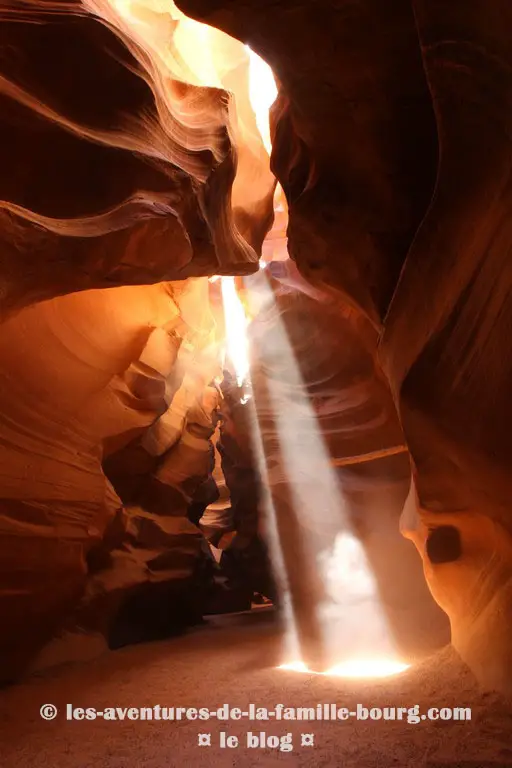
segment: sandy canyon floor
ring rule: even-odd
[[[243,620],[218,620],[179,638],[105,653],[93,661],[61,665],[0,692],[1,768],[166,768],[187,766],[340,766],[344,768],[408,768],[417,767],[512,768],[512,707],[494,694],[481,692],[466,667],[449,648],[441,651],[396,677],[378,681],[358,681],[277,670],[280,652],[279,632],[274,621],[252,616]],[[246,709],[250,703],[272,709],[277,702],[289,707],[307,707],[326,702],[354,710],[358,703],[366,707],[412,707],[418,704],[422,713],[430,707],[472,707],[472,722],[390,722],[362,720],[301,722],[198,721],[66,720],[66,704],[103,711],[106,707],[207,707],[212,710],[225,704]],[[283,752],[275,748],[247,748],[247,732],[258,734],[263,731],[269,736],[292,734],[293,751]],[[55,704],[59,713],[53,721],[44,721],[38,712],[43,704]],[[220,748],[221,732],[238,737],[240,746]],[[200,732],[211,734],[211,747],[197,745]],[[301,746],[302,734],[313,734],[314,746]]]

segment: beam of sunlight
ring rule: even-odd
[[[240,401],[248,410],[250,429],[250,440],[260,475],[262,489],[261,502],[266,536],[276,584],[280,597],[280,607],[285,629],[283,653],[286,658],[293,658],[300,654],[300,645],[292,607],[290,588],[278,531],[275,507],[273,502],[264,451],[263,440],[254,405],[249,395],[252,390],[248,356],[247,321],[243,305],[237,293],[233,277],[221,277],[221,286],[225,318],[226,338],[226,356],[230,361],[235,373],[238,386],[245,388],[245,394]]]
[[[221,281],[221,287],[225,317],[226,340],[227,352],[235,370],[238,385],[241,386],[247,378],[249,370],[249,361],[248,344],[246,330],[248,321],[242,304],[236,290],[234,277],[223,277]]]
[[[293,510],[305,555],[319,572],[324,594],[319,603],[304,607],[314,615],[320,629],[326,657],[330,662],[327,674],[354,677],[383,676],[401,671],[408,667],[399,660],[378,591],[378,587],[361,542],[352,530],[345,501],[298,366],[282,320],[277,316],[271,330],[259,343],[271,345],[271,349],[263,348],[263,357],[271,359],[277,365],[285,384],[267,375],[265,382],[269,398],[268,408],[272,412],[276,430],[281,461],[273,463],[271,472],[267,474],[269,485],[275,493],[281,483],[286,483],[293,502]],[[275,299],[267,278],[260,274],[245,279],[251,315],[256,315],[261,308],[272,306]],[[331,545],[320,550],[313,542],[317,528],[336,531]],[[299,654],[287,658],[296,660],[283,667],[300,671],[309,670]],[[251,285],[257,285],[257,290],[251,290]]]
[[[272,496],[268,470],[264,450],[262,435],[255,408],[254,401],[250,401],[244,406],[249,409],[251,430],[251,438],[252,446],[260,474],[262,489],[261,503],[263,515],[265,534],[277,589],[280,597],[280,609],[284,625],[283,654],[284,658],[298,658],[300,654],[300,647],[299,636],[292,606],[290,586],[277,524],[276,512]]]

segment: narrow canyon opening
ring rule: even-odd
[[[0,83],[3,175],[0,192],[0,590],[3,765],[107,766],[258,765],[431,766],[512,766],[509,632],[512,555],[508,506],[508,291],[511,57],[502,35],[512,14],[501,4],[428,3],[408,0],[386,9],[376,2],[308,4],[246,0],[20,0],[0,7]]]

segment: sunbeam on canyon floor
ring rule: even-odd
[[[278,666],[280,670],[297,672],[309,674],[321,674],[327,676],[350,678],[370,678],[389,677],[405,671],[410,665],[398,661],[373,658],[375,659],[365,659],[349,660],[339,664],[323,672],[319,672],[308,667],[305,663],[300,661],[285,663]]]
[[[361,678],[384,677],[397,674],[409,667],[399,657],[381,600],[377,584],[362,543],[352,528],[342,487],[327,448],[283,322],[276,317],[270,341],[265,335],[258,339],[258,363],[269,358],[279,361],[279,369],[285,373],[284,383],[266,375],[264,382],[264,403],[261,399],[262,386],[253,387],[251,376],[251,345],[247,337],[250,326],[232,278],[222,278],[222,291],[227,334],[226,353],[243,394],[241,401],[248,410],[253,446],[264,488],[265,529],[281,599],[281,610],[286,628],[283,656],[286,661],[279,669],[339,677]],[[261,271],[256,277],[246,279],[244,285],[249,316],[257,318],[259,312],[274,307],[274,295],[266,274]],[[270,460],[260,419],[273,421],[281,461]],[[294,531],[300,535],[300,553],[286,554],[288,543],[280,517],[293,518]],[[321,548],[312,534],[319,517],[328,528],[336,532],[330,544]],[[298,572],[313,573],[319,584],[313,597]]]

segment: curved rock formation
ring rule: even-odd
[[[321,550],[334,518],[331,506],[299,525],[290,518],[294,493],[283,479],[293,441],[304,448],[318,423],[308,480],[321,470],[321,452],[335,478],[341,477],[354,523],[374,492],[393,481],[393,511],[404,500],[413,467],[401,528],[417,545],[432,594],[450,617],[454,645],[486,685],[512,690],[509,635],[512,567],[508,363],[512,65],[509,37],[512,13],[508,0],[413,0],[309,3],[279,0],[182,0],[172,3],[113,0],[20,0],[0,6],[0,157],[3,165],[0,186],[0,606],[8,630],[3,636],[3,678],[15,676],[68,617],[100,630],[117,646],[134,630],[127,617],[142,616],[152,588],[168,599],[173,581],[183,581],[187,602],[201,551],[199,535],[186,518],[196,489],[208,477],[212,403],[201,400],[214,373],[211,354],[216,331],[207,300],[208,282],[187,277],[255,272],[259,254],[283,256],[283,221],[288,213],[288,251],[310,288],[298,295],[299,277],[288,268],[274,266],[276,304],[261,297],[252,337],[259,357],[253,387],[275,494],[282,510],[279,523],[298,547],[306,531]],[[262,245],[272,223],[275,186],[251,94],[246,43],[272,65],[280,90],[272,112],[272,169],[283,190],[272,239]],[[305,636],[316,637],[302,614],[310,596],[322,603],[323,588],[295,573],[295,610]],[[295,415],[296,433],[274,438],[287,403]],[[168,612],[154,631],[170,631]],[[114,563],[128,563],[126,582]]]
[[[175,287],[168,284],[84,292],[43,302],[22,311],[3,324],[0,341],[2,414],[0,418],[0,507],[1,513],[0,610],[3,620],[1,677],[15,677],[33,654],[67,619],[86,590],[91,594],[120,591],[124,601],[133,589],[151,581],[174,583],[190,576],[200,555],[200,532],[187,522],[186,513],[192,491],[208,471],[203,452],[208,446],[208,418],[191,409],[213,372],[209,359],[184,349],[173,327],[195,342],[210,329],[207,315],[198,323],[208,287],[206,279]],[[184,423],[164,448],[167,458],[155,467],[151,453],[140,449],[135,461],[140,479],[154,489],[170,485],[172,499],[159,502],[160,519],[145,496],[134,499],[117,480],[115,472],[111,473],[117,493],[101,469],[135,442],[178,396],[180,382],[169,377],[180,366],[189,380],[194,375],[195,391],[189,384],[185,410],[190,430],[197,433],[190,448],[182,434]],[[84,609],[87,619],[75,618],[81,626],[98,629],[99,608]],[[190,545],[191,558],[180,561],[180,552]],[[173,565],[162,561],[167,551],[175,558]],[[104,621],[112,622],[116,612],[112,607]],[[125,465],[125,475],[133,482],[133,470]],[[192,313],[196,326],[185,324]],[[168,463],[175,479],[165,474]]]
[[[429,204],[435,180],[437,141],[433,109],[424,73],[412,6],[408,0],[393,3],[393,10],[376,0],[354,4],[326,2],[244,2],[242,10],[236,0],[182,0],[177,4],[189,15],[219,28],[251,45],[271,66],[280,84],[280,97],[274,108],[272,166],[287,196],[289,207],[289,250],[305,277],[341,289],[346,299],[359,305],[376,324],[383,319],[411,242]]]
[[[268,168],[268,159],[255,125],[247,120],[248,56],[238,41],[231,41],[237,56],[224,73],[227,86],[239,94],[240,120],[235,112],[230,94],[221,87],[204,87],[174,60],[173,25],[168,28],[167,59],[158,58],[145,36],[137,36],[114,4],[25,0],[21,3],[4,4],[0,11],[2,50],[0,54],[1,146],[0,219],[2,236],[0,317],[33,302],[84,289],[156,282],[217,273],[234,274],[254,271],[261,244],[272,215],[272,195],[275,182]],[[241,153],[237,167],[235,140]]]
[[[195,402],[214,373],[213,363],[197,353],[215,339],[214,321],[208,309],[208,283],[186,277],[253,272],[271,219],[275,181],[250,102],[249,55],[242,44],[213,29],[204,37],[202,26],[184,18],[171,3],[150,8],[134,3],[25,0],[0,7],[0,75],[2,180],[0,184],[0,289],[2,414],[0,424],[2,539],[0,600],[7,627],[3,640],[1,679],[15,677],[35,651],[61,627],[99,630],[114,646],[136,637],[144,605],[167,606],[154,633],[182,624],[201,595],[190,581],[202,559],[200,532],[186,520],[194,489],[206,479],[209,468],[205,461],[211,418]],[[187,58],[187,46],[201,42],[207,68]],[[159,282],[159,286],[104,292],[89,289]],[[168,280],[186,281],[172,287]]]
[[[420,522],[413,526],[432,592],[450,614],[455,646],[487,685],[510,688],[509,612],[511,574],[509,496],[509,366],[506,358],[509,300],[511,105],[512,84],[509,33],[512,12],[505,0],[458,2],[404,0],[391,6],[369,0],[357,3],[244,2],[242,8],[232,0],[179,0],[184,11],[247,42],[273,66],[282,90],[276,107],[272,164],[290,205],[289,250],[303,274],[317,284],[328,283],[381,330],[379,355],[393,392],[412,460]],[[449,563],[434,563],[428,556],[428,529],[448,527],[458,529],[461,553]]]

